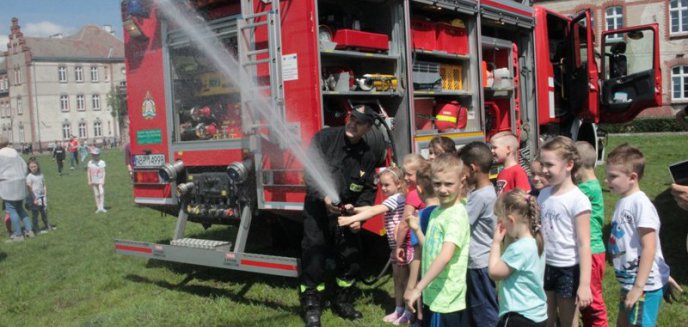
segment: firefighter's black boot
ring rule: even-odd
[[[314,289],[307,289],[301,293],[301,306],[303,317],[306,327],[321,327],[320,319],[322,311],[321,298],[321,292],[319,292]]]
[[[338,288],[335,297],[334,301],[332,305],[332,310],[339,316],[345,319],[352,320],[357,320],[363,317],[362,313],[356,310],[355,309],[353,303],[353,292],[355,291],[354,287],[348,287],[344,288]]]

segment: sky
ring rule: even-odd
[[[17,17],[24,36],[44,37],[59,33],[67,36],[76,33],[82,26],[91,24],[100,26],[111,25],[117,37],[122,39],[122,25],[120,11],[121,0],[0,0],[0,51],[6,50],[10,31],[12,17]]]

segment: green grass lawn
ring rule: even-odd
[[[96,214],[93,196],[87,184],[83,166],[62,176],[57,175],[54,161],[48,156],[38,156],[48,184],[50,222],[58,226],[57,230],[20,243],[4,244],[5,237],[0,238],[0,326],[299,326],[297,285],[294,279],[167,263],[114,255],[113,239],[127,239],[145,241],[164,241],[170,239],[174,231],[175,217],[162,215],[154,210],[134,206],[122,153],[115,150],[108,150],[102,156],[107,163],[106,206],[108,214]],[[688,213],[679,209],[668,194],[670,180],[667,164],[688,158],[688,145],[685,135],[643,136],[628,137],[610,136],[608,150],[625,141],[640,146],[647,156],[646,176],[641,183],[642,188],[655,203],[662,219],[661,239],[665,256],[672,268],[672,275],[688,289],[688,269],[685,237],[688,232]],[[382,326],[381,317],[393,307],[391,280],[377,287],[363,286],[357,306],[366,315],[360,326]],[[685,295],[677,304],[662,304],[659,326],[688,326],[688,302]],[[616,321],[618,287],[609,265],[605,277],[605,297],[612,324]],[[198,224],[189,224],[187,234],[225,234],[225,228],[218,226],[205,231]],[[325,326],[347,326],[352,325],[326,310],[323,319]],[[617,198],[605,191],[606,217],[610,216]],[[603,168],[597,172],[603,178]]]

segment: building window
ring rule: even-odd
[[[69,139],[71,135],[71,126],[69,122],[67,121],[66,121],[62,123],[62,127],[63,139]]]
[[[87,136],[87,125],[85,121],[80,121],[78,125],[78,130],[79,138],[86,138]]]
[[[99,110],[101,109],[100,102],[100,95],[96,94],[95,94],[93,95],[92,96],[92,106],[93,110]]]
[[[83,74],[83,68],[84,67],[78,66],[76,67],[75,68],[75,80],[78,82],[83,82],[84,79]]]
[[[67,82],[67,68],[64,66],[59,66],[58,69],[58,76],[59,82]]]
[[[60,110],[64,112],[69,111],[69,100],[68,95],[63,95],[60,95]]]
[[[17,113],[18,115],[22,115],[23,113],[23,102],[21,97],[18,97],[17,100]]]
[[[623,27],[623,8],[620,6],[611,7],[607,8],[605,13],[606,17],[606,30],[611,30],[618,29]],[[622,34],[615,34],[606,39],[607,41],[616,42],[624,40]]]
[[[98,120],[94,122],[94,137],[101,137],[102,135],[102,122],[99,120]]]
[[[18,128],[19,133],[18,136],[18,142],[22,143],[25,142],[24,127],[23,123],[20,122]]]
[[[670,34],[688,33],[688,0],[670,0],[670,12],[671,30]]]
[[[76,96],[76,108],[78,111],[82,111],[85,110],[85,104],[84,95],[81,94]]]
[[[688,65],[683,65],[681,66],[676,66],[672,68],[671,78],[672,96],[672,102],[679,102],[688,101]]]
[[[91,66],[91,81],[96,82],[99,80],[98,71],[98,67],[96,66]]]
[[[22,83],[22,79],[21,68],[19,67],[15,67],[14,71],[15,81],[15,85],[18,85]]]

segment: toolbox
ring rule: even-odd
[[[378,33],[367,32],[349,29],[340,29],[335,31],[333,38],[333,42],[337,44],[335,49],[349,49],[370,52],[379,52],[377,51],[387,52],[389,48],[389,39],[387,35]]]

